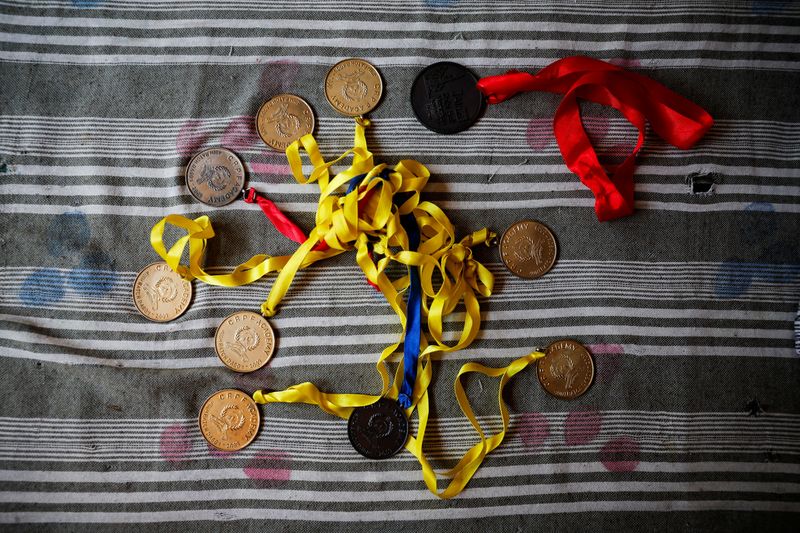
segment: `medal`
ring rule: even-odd
[[[191,159],[186,170],[186,183],[191,194],[199,201],[209,206],[220,207],[228,204],[239,198],[245,182],[245,174],[243,165],[239,158],[232,152],[223,148],[212,148],[200,152]]]
[[[199,419],[199,424],[201,432],[206,441],[217,449],[227,451],[237,451],[242,449],[254,440],[260,426],[260,414],[257,406],[253,399],[243,392],[233,389],[225,389],[217,392],[207,399],[200,410]]]
[[[382,398],[372,404],[354,409],[348,419],[348,436],[351,443],[357,452],[370,459],[385,459],[395,455],[402,450],[407,440],[409,431],[409,424],[404,412],[397,402],[386,398]]]
[[[220,360],[229,368],[238,372],[251,372],[265,366],[273,355],[275,345],[274,332],[267,320],[257,313],[246,311],[240,311],[227,316],[218,327],[215,336],[215,349]]]
[[[416,117],[426,128],[441,134],[453,134],[467,129],[477,121],[484,109],[484,97],[477,87],[478,79],[464,66],[451,62],[438,62],[427,67],[416,77],[411,90],[411,104]]]
[[[587,349],[581,344],[571,340],[560,340],[548,345],[545,357],[538,361],[537,374],[542,387],[550,394],[560,399],[573,399],[585,393],[591,385],[594,375],[594,367],[592,358]]]
[[[555,262],[557,254],[557,245],[554,235],[546,226],[539,222],[528,220],[524,220],[515,223],[506,230],[499,242],[500,256],[507,268],[514,274],[519,277],[531,279],[541,277],[551,269]]]
[[[186,311],[192,298],[192,283],[184,280],[164,262],[157,262],[147,266],[140,271],[135,279],[133,286],[133,302],[141,315],[154,322],[166,322],[176,319]]]
[[[300,97],[289,94],[281,94],[264,103],[259,109],[256,118],[256,129],[263,142],[275,150],[283,153],[288,145],[306,135],[313,133],[315,125],[315,119],[313,111],[309,104]]]
[[[705,110],[651,79],[606,62],[582,56],[573,56],[556,61],[534,75],[513,70],[501,75],[477,79],[464,67],[450,62],[437,63],[425,68],[418,76],[412,89],[412,106],[418,119],[425,127],[440,133],[455,133],[466,129],[479,118],[485,102],[491,105],[498,104],[521,92],[540,91],[564,95],[553,120],[554,134],[568,169],[577,175],[595,196],[595,210],[599,221],[606,221],[630,215],[634,210],[634,195],[633,174],[637,156],[644,143],[646,121],[650,122],[652,130],[671,144],[681,149],[690,149],[710,128],[714,121]],[[636,147],[623,163],[607,171],[601,164],[581,121],[578,98],[616,108],[640,131]]]
[[[383,94],[383,84],[380,74],[374,66],[362,59],[351,58],[339,62],[330,69],[326,76],[324,84],[326,98],[332,107],[338,112],[346,116],[357,117],[368,113],[376,108]]]

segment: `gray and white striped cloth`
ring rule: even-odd
[[[4,530],[178,530],[426,531],[791,530],[800,513],[800,324],[800,3],[777,0],[746,1],[394,0],[347,2],[340,0],[0,0],[0,462],[0,522]],[[252,446],[233,454],[211,450],[198,432],[196,417],[202,401],[217,389],[279,389],[308,380],[329,391],[374,393],[380,386],[373,365],[381,349],[401,335],[399,323],[381,296],[366,284],[350,253],[300,272],[272,323],[278,333],[277,353],[266,369],[239,376],[224,368],[214,354],[213,334],[220,319],[235,310],[258,308],[274,278],[233,290],[194,283],[195,297],[187,313],[173,323],[152,324],[137,314],[130,293],[136,271],[158,259],[148,244],[150,227],[165,214],[209,215],[220,234],[210,242],[207,265],[235,265],[258,253],[287,254],[296,246],[275,232],[255,206],[239,202],[215,210],[193,200],[183,184],[187,158],[204,147],[226,146],[244,159],[250,181],[307,230],[314,224],[315,187],[295,184],[282,155],[269,151],[252,129],[258,105],[277,93],[291,92],[308,99],[318,116],[317,138],[326,158],[350,148],[353,124],[328,107],[321,84],[329,67],[345,57],[363,57],[380,68],[387,90],[368,135],[379,161],[418,159],[433,171],[425,196],[443,206],[462,235],[486,225],[498,232],[522,217],[540,220],[553,229],[560,246],[556,268],[537,281],[510,276],[492,248],[478,253],[497,278],[495,295],[482,300],[483,330],[473,346],[437,362],[427,451],[442,472],[475,442],[475,433],[454,402],[451,381],[468,359],[499,366],[561,337],[587,344],[596,362],[596,380],[587,394],[570,403],[547,396],[531,369],[517,376],[506,391],[512,414],[510,433],[459,497],[443,502],[426,491],[416,460],[407,452],[380,463],[363,459],[348,443],[345,423],[308,406],[270,405],[263,409],[263,429]],[[706,108],[717,122],[695,149],[681,152],[649,134],[636,171],[636,214],[610,223],[596,222],[591,193],[564,166],[550,128],[558,97],[534,92],[491,107],[474,127],[453,137],[434,134],[416,122],[409,101],[410,86],[422,66],[451,59],[486,77],[513,68],[532,71],[575,53],[608,60],[648,75]],[[583,119],[604,160],[612,163],[631,151],[637,132],[617,114],[587,103]],[[465,384],[487,430],[500,429],[494,380],[474,378]]]

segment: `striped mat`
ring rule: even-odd
[[[800,3],[782,0],[625,2],[554,0],[305,0],[0,0],[0,529],[4,530],[292,531],[795,531],[800,508]],[[271,405],[262,409],[263,429],[253,444],[237,454],[211,450],[197,428],[198,407],[216,389],[279,389],[308,380],[329,391],[374,393],[381,386],[373,365],[382,348],[402,335],[396,317],[347,253],[299,273],[272,324],[278,335],[276,355],[266,368],[240,376],[222,367],[213,350],[214,330],[224,316],[241,309],[257,310],[275,278],[232,290],[196,283],[188,312],[173,323],[151,324],[137,313],[130,295],[136,271],[157,259],[148,242],[150,226],[166,214],[210,215],[220,235],[211,241],[206,264],[229,268],[257,253],[290,254],[295,246],[276,232],[255,206],[239,202],[215,210],[193,200],[182,178],[189,156],[207,147],[223,145],[242,156],[250,185],[265,193],[305,229],[313,227],[315,188],[294,183],[283,155],[269,150],[252,129],[259,104],[284,91],[305,97],[318,115],[316,135],[326,158],[350,148],[353,124],[328,106],[321,86],[329,66],[346,57],[363,57],[381,69],[386,89],[368,138],[378,161],[418,159],[433,172],[424,195],[444,208],[462,235],[486,225],[499,233],[517,219],[536,218],[554,230],[560,253],[554,269],[538,281],[522,280],[507,273],[495,248],[476,252],[496,277],[496,294],[481,300],[484,325],[475,344],[436,363],[427,451],[436,469],[447,470],[477,439],[452,395],[453,378],[466,360],[499,366],[559,338],[573,338],[589,346],[597,371],[589,393],[569,402],[544,393],[532,369],[519,374],[505,391],[512,412],[510,433],[459,497],[441,502],[426,490],[416,461],[407,451],[385,461],[364,460],[348,443],[345,423],[309,406]],[[557,96],[528,93],[488,109],[476,126],[455,136],[436,135],[416,122],[409,101],[410,86],[420,69],[438,60],[455,60],[484,77],[515,68],[534,72],[557,59],[578,53],[606,60],[652,77],[707,109],[717,122],[695,149],[680,152],[649,133],[636,174],[636,214],[610,223],[597,223],[591,193],[565,168],[551,131]],[[634,146],[637,132],[617,113],[588,103],[581,108],[586,126],[605,162],[620,161]],[[486,430],[499,430],[496,380],[472,378],[465,385]]]

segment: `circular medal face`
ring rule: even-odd
[[[173,320],[185,312],[189,305],[192,295],[192,283],[184,280],[164,262],[157,262],[147,266],[138,273],[133,286],[133,301],[138,311],[147,319],[157,322],[165,322]]]
[[[553,233],[544,225],[538,222],[529,220],[524,220],[512,224],[505,232],[501,238],[499,246],[501,259],[509,270],[518,277],[527,278],[537,278],[542,276],[552,268],[555,262],[557,254],[557,244]]]
[[[354,409],[348,420],[348,435],[351,443],[358,453],[370,459],[384,459],[395,455],[403,448],[408,437],[409,429],[408,421],[402,408],[393,400],[383,398],[370,405]]]
[[[584,346],[572,340],[560,340],[552,343],[547,349],[545,356],[538,361],[537,372],[540,383],[547,392],[556,397],[564,399],[573,399],[585,393],[591,384],[594,376],[594,367],[592,357]]]
[[[217,355],[224,364],[231,369],[238,372],[250,372],[258,369],[266,365],[273,355],[275,344],[274,332],[266,319],[257,313],[248,311],[240,311],[229,316],[218,326],[215,336],[215,347]]]
[[[216,207],[227,205],[239,197],[244,186],[245,178],[244,168],[239,158],[229,150],[222,148],[212,148],[200,152],[191,159],[186,169],[186,182],[190,192],[196,199],[205,204]]]
[[[301,98],[290,94],[281,94],[269,100],[260,107],[256,117],[256,128],[260,137],[268,146],[278,151],[285,151],[286,147],[303,136],[313,132],[315,124],[315,119],[313,111],[308,103]]]
[[[220,450],[231,451],[241,450],[253,441],[260,426],[260,415],[257,405],[253,399],[243,392],[233,389],[228,389],[217,392],[207,399],[200,410],[199,424],[202,435],[211,445]]]
[[[337,111],[345,115],[354,117],[368,113],[377,107],[383,92],[383,85],[381,77],[376,68],[365,60],[352,58],[341,61],[333,66],[327,74],[325,81],[325,94],[332,107]]]
[[[451,62],[438,62],[427,67],[416,77],[411,90],[411,100],[412,108],[418,120],[429,129],[440,134],[452,134],[465,130],[475,123],[482,114],[485,100],[483,95],[477,88],[477,78],[464,66]]]

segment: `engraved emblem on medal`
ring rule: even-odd
[[[251,372],[267,364],[274,352],[274,333],[267,320],[260,315],[249,311],[239,311],[225,318],[218,327],[215,336],[215,347],[217,355],[226,366],[238,372]]]
[[[141,270],[134,281],[133,290],[133,302],[140,314],[152,321],[161,322],[169,321],[178,317],[188,308],[192,294],[192,288],[191,283],[184,280],[176,273],[172,271],[166,263],[158,262],[147,266]]]

